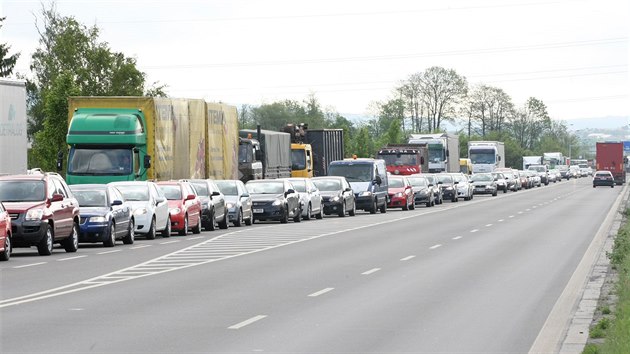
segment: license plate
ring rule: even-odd
[[[256,213],[264,213],[264,209],[253,209],[253,212]]]

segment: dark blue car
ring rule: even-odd
[[[91,243],[102,242],[105,247],[114,247],[116,240],[121,240],[126,244],[132,244],[135,238],[134,231],[135,226],[131,206],[126,203],[124,197],[115,187],[108,185],[87,184],[85,185],[71,185],[70,189],[79,203],[80,211],[80,225],[79,242],[89,242]]]

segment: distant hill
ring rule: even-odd
[[[585,118],[566,120],[570,130],[595,129],[623,129],[627,127],[630,122],[630,117],[626,116],[607,116],[605,117],[601,117]]]

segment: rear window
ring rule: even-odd
[[[596,173],[596,176],[601,177],[610,177],[611,175],[611,173],[606,173],[602,172],[600,173]]]

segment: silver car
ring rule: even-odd
[[[205,230],[214,231],[217,224],[220,229],[228,229],[228,217],[226,203],[224,195],[220,190],[213,180],[205,179],[183,179],[179,181],[189,182],[193,187],[197,193],[202,204],[201,219],[202,225]]]
[[[314,185],[310,179],[306,178],[287,178],[293,185],[296,191],[299,193],[302,206],[302,218],[305,220],[310,220],[313,216],[317,219],[322,219],[323,217],[322,197],[318,188]]]
[[[225,198],[229,221],[233,223],[233,225],[239,227],[244,223],[249,226],[254,222],[252,207],[252,200],[243,182],[239,180],[214,180],[215,183],[223,194]]]
[[[467,176],[462,173],[451,173],[456,184],[455,187],[457,191],[458,198],[462,198],[466,201],[473,199],[473,187],[470,183]]]
[[[155,239],[157,230],[161,232],[162,237],[169,237],[171,233],[171,223],[168,202],[162,191],[157,186],[155,183],[147,181],[130,181],[126,182],[111,182],[110,184],[118,189],[122,194],[127,202],[132,206],[135,223],[135,231],[136,235],[144,235],[148,239]]]

